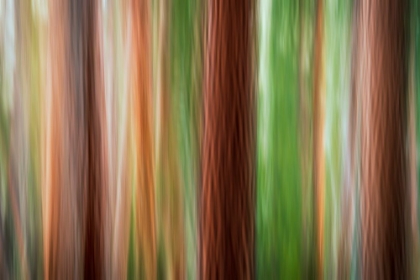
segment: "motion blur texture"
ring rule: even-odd
[[[420,279],[419,207],[420,143],[420,0],[0,0],[0,279]]]

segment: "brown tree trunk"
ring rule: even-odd
[[[73,37],[73,43],[77,42],[83,46],[80,53],[82,60],[79,65],[74,65],[74,72],[85,73],[82,77],[83,110],[85,119],[86,154],[85,157],[86,171],[85,193],[86,197],[84,235],[84,279],[101,279],[103,274],[104,266],[104,223],[103,219],[104,207],[107,207],[103,203],[106,186],[106,182],[103,175],[104,170],[102,148],[103,142],[103,129],[101,125],[104,119],[103,110],[103,96],[101,90],[101,82],[98,40],[98,32],[96,29],[98,17],[98,3],[94,0],[79,0],[74,2],[72,6],[73,11],[72,19],[82,20],[80,25],[72,21],[72,27],[76,28],[82,42]]]
[[[254,277],[254,205],[255,171],[255,108],[254,59],[254,33],[255,23],[254,4],[252,0],[212,0],[207,2],[207,32],[204,67],[205,71],[204,86],[204,127],[202,165],[202,187],[200,195],[200,269],[200,279],[249,279]]]
[[[62,159],[64,154],[63,142],[63,125],[65,118],[64,105],[63,107],[64,100],[67,95],[66,79],[68,72],[64,66],[66,64],[68,37],[68,12],[67,1],[55,1],[51,0],[49,3],[49,23],[51,27],[49,31],[49,44],[47,72],[47,90],[46,99],[45,132],[46,135],[44,169],[43,167],[43,233],[44,255],[44,273],[45,279],[55,279],[59,276],[58,272],[60,263],[67,263],[68,270],[72,272],[75,270],[74,260],[78,256],[73,256],[71,252],[67,252],[67,243],[73,243],[73,250],[79,249],[79,244],[72,239],[73,234],[69,234],[61,237],[60,244],[58,243],[59,229],[69,231],[65,224],[59,224],[60,220],[60,216],[65,216],[65,220],[70,220],[69,216],[61,210],[61,199],[62,183],[64,175]],[[71,204],[73,201],[73,197],[68,194],[67,199]],[[59,251],[69,259],[64,259],[59,255]],[[76,276],[69,272],[66,276],[74,278]]]
[[[410,202],[409,198],[408,163],[405,146],[407,142],[407,136],[406,111],[408,71],[407,59],[407,30],[406,21],[408,1],[398,0],[360,0],[357,9],[359,18],[357,54],[358,67],[357,90],[360,90],[362,115],[361,134],[361,185],[362,251],[362,275],[364,279],[407,279],[409,275],[408,270],[409,261],[408,246],[409,216]]]
[[[103,179],[104,165],[101,119],[103,119],[103,101],[100,88],[98,36],[95,28],[97,19],[96,0],[78,1],[49,1],[50,31],[50,58],[48,72],[50,85],[47,97],[46,134],[47,146],[44,179],[45,184],[44,199],[45,209],[44,220],[45,278],[81,278],[94,279],[101,278],[103,269],[103,245],[104,241],[103,212],[103,200],[107,181]]]

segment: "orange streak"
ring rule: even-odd
[[[145,263],[145,275],[147,279],[156,279],[157,275],[157,271],[155,209],[154,155],[153,138],[153,113],[152,84],[151,69],[152,71],[151,32],[151,1],[147,0],[142,0],[136,1],[134,0],[130,2],[131,6],[132,44],[132,91],[134,103],[134,112],[135,138],[137,153],[137,196],[136,203],[137,233],[140,244],[140,253]]]

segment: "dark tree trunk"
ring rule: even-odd
[[[51,86],[48,97],[50,101],[47,109],[51,124],[47,125],[47,150],[45,198],[44,230],[45,278],[78,278],[97,279],[102,277],[104,259],[103,254],[104,233],[103,222],[103,195],[106,190],[106,181],[103,176],[104,161],[101,122],[103,103],[100,87],[98,33],[95,29],[97,19],[96,0],[76,0],[72,1],[50,1],[50,60],[49,71]]]
[[[407,1],[401,0],[362,0],[357,3],[358,23],[357,86],[356,90],[360,90],[362,116],[361,127],[361,173],[362,265],[362,275],[364,279],[407,279],[409,268],[408,240],[409,191],[407,173],[408,164],[405,147],[407,140],[406,110],[408,71],[407,59]]]
[[[104,267],[103,264],[104,259],[103,252],[104,247],[103,212],[103,196],[105,184],[103,173],[103,156],[101,152],[102,143],[101,126],[101,109],[102,102],[99,83],[100,79],[98,53],[97,39],[98,31],[96,28],[98,3],[94,0],[78,0],[72,7],[75,13],[81,13],[77,18],[77,14],[73,14],[72,19],[77,19],[81,20],[81,24],[73,22],[72,27],[76,28],[81,42],[74,38],[82,47],[80,55],[82,58],[81,64],[75,66],[74,70],[84,74],[82,77],[83,111],[85,121],[86,153],[85,157],[86,165],[85,175],[86,180],[85,184],[86,206],[85,204],[84,251],[84,279],[101,279]]]
[[[255,177],[255,109],[254,58],[254,35],[255,23],[254,4],[252,0],[212,0],[207,2],[207,24],[205,57],[204,100],[204,129],[202,163],[202,187],[200,195],[200,279],[249,279],[254,277],[254,199]]]
[[[49,85],[46,94],[46,122],[45,126],[46,150],[43,180],[43,211],[44,273],[46,279],[76,278],[101,279],[104,271],[104,210],[106,206],[103,201],[107,190],[107,181],[104,176],[105,161],[102,122],[104,118],[100,56],[99,35],[97,28],[98,15],[98,2],[94,0],[65,0],[61,1],[49,0],[49,40],[47,73]]]

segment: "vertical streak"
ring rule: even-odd
[[[417,106],[416,93],[419,90],[418,85],[418,81],[416,81],[416,60],[418,55],[418,51],[416,48],[416,31],[418,18],[420,14],[418,8],[419,0],[415,0],[413,1],[409,1],[410,9],[410,34],[409,62],[408,99],[408,129],[409,145],[408,152],[409,156],[410,200],[411,205],[410,214],[411,235],[412,247],[411,252],[412,260],[411,258],[410,269],[411,276],[414,280],[419,277],[419,268],[417,264],[420,260],[419,241],[418,203],[418,197],[419,193],[418,188],[418,167],[419,169],[417,142],[418,138],[417,134],[418,130],[419,121],[416,122],[416,117],[420,108]]]
[[[14,98],[11,114],[9,169],[9,179],[8,177],[9,194],[14,225],[14,230],[18,247],[19,265],[21,277],[27,278],[30,272],[28,265],[28,233],[27,216],[29,181],[28,183],[29,149],[28,136],[29,110],[28,106],[29,92],[28,87],[31,75],[30,70],[30,58],[27,51],[28,42],[27,39],[28,36],[27,31],[30,26],[30,16],[27,6],[21,1],[15,1],[15,6],[16,46],[16,66],[15,75],[13,78],[14,88],[13,92]]]
[[[308,22],[310,22],[310,6],[307,0],[299,0],[299,56],[298,60],[299,96],[299,142],[301,176],[302,198],[302,209],[303,239],[304,260],[303,258],[304,278],[314,274],[312,246],[313,248],[313,214],[310,206],[312,201],[312,194],[311,161],[311,111],[311,93],[308,85],[309,71],[309,67],[305,65],[305,59],[308,54],[308,29]]]
[[[103,145],[101,131],[102,107],[103,103],[101,92],[100,62],[98,58],[99,51],[94,51],[98,42],[95,30],[97,17],[95,1],[51,1],[49,7],[50,25],[49,50],[47,112],[47,139],[45,175],[46,188],[43,196],[45,200],[44,234],[45,274],[46,279],[64,277],[79,278],[83,275],[87,278],[101,278],[102,271],[104,234],[103,223],[103,196],[106,192],[106,180],[102,177],[104,165]]]
[[[420,146],[419,147],[420,131],[420,54],[418,51],[420,48],[420,1],[416,0],[411,1],[412,20],[413,18],[412,26],[414,35],[413,37],[415,54],[414,52],[414,73],[415,77],[414,82],[415,93],[416,119],[416,133],[417,131],[416,140],[416,154],[418,153]],[[417,214],[416,212],[417,220],[417,228],[420,224],[420,214],[419,212],[420,208],[417,204]],[[419,178],[420,173],[420,164],[417,163],[417,178]],[[417,185],[417,203],[420,199],[419,185]],[[415,276],[420,276],[420,267],[417,267]],[[418,253],[418,258],[420,258],[420,247]],[[416,239],[420,238],[418,234]],[[419,231],[419,228],[416,229]]]
[[[413,278],[416,278],[417,274],[416,269],[418,258],[418,250],[419,246],[418,241],[417,205],[417,184],[418,180],[417,175],[417,165],[416,128],[416,122],[415,118],[416,114],[415,95],[414,60],[414,48],[412,44],[410,47],[410,57],[409,61],[410,65],[409,90],[408,103],[408,137],[409,149],[408,147],[409,155],[409,167],[408,174],[410,182],[409,184],[410,188],[410,215],[411,235],[410,239],[412,239],[413,245],[413,249],[412,253],[413,259],[412,268]]]
[[[7,257],[5,237],[5,229],[4,225],[6,204],[5,192],[6,186],[5,182],[6,180],[5,164],[7,156],[8,147],[6,145],[8,137],[7,116],[4,104],[5,89],[4,82],[4,51],[5,45],[4,41],[5,25],[5,17],[4,13],[5,7],[5,0],[0,5],[2,5],[0,8],[0,97],[0,129],[1,133],[0,138],[0,204],[0,266],[1,276],[5,278],[9,278],[8,272],[7,261]]]
[[[361,108],[359,91],[357,89],[357,65],[358,55],[357,46],[358,42],[357,31],[358,22],[357,3],[358,0],[355,0],[352,8],[351,39],[350,87],[348,119],[348,127],[347,131],[348,137],[348,146],[346,149],[346,159],[344,165],[343,196],[342,203],[343,203],[341,216],[342,222],[339,245],[338,268],[338,277],[345,279],[350,279],[354,272],[352,269],[352,256],[357,255],[354,242],[355,238],[358,233],[358,215],[356,215],[357,205],[357,198],[359,177],[360,143],[360,112]]]
[[[108,203],[103,207],[105,218],[105,239],[111,242],[105,242],[104,255],[106,259],[104,274],[110,279],[126,279],[129,254],[129,241],[131,210],[133,162],[135,158],[130,152],[134,151],[131,146],[131,116],[133,111],[130,105],[132,100],[130,92],[131,87],[130,83],[132,79],[129,74],[131,70],[130,66],[132,56],[131,51],[131,33],[130,9],[128,1],[117,1],[113,3],[102,1],[103,20],[98,27],[102,27],[104,32],[101,61],[103,61],[104,77],[104,93],[106,108],[106,127],[108,154],[106,161],[108,165],[108,191],[107,195]]]
[[[204,86],[204,131],[202,153],[202,187],[200,195],[200,246],[199,250],[200,278],[207,279],[249,279],[254,277],[254,204],[255,170],[255,94],[253,62],[255,19],[253,0],[215,0],[207,2],[207,32],[204,67],[205,71]]]
[[[157,106],[159,106],[159,127],[160,131],[159,136],[159,154],[157,155],[158,165],[159,211],[161,234],[165,256],[165,260],[166,278],[171,279],[185,278],[185,249],[184,230],[182,185],[181,183],[177,142],[178,115],[174,105],[176,100],[170,86],[170,31],[172,0],[161,0],[159,3],[159,29],[158,34],[159,38],[158,53],[158,75],[157,88],[159,100]]]
[[[86,124],[87,150],[87,180],[86,216],[84,248],[84,277],[87,279],[101,279],[103,272],[103,263],[104,259],[103,252],[104,247],[103,216],[104,208],[103,199],[106,189],[106,181],[104,180],[103,173],[102,137],[101,124],[103,117],[101,109],[103,104],[100,82],[100,61],[98,60],[97,45],[97,35],[96,28],[98,15],[97,10],[98,5],[95,0],[86,1],[82,0],[80,4],[85,24],[82,28],[83,62],[82,66],[85,74],[83,84],[85,124]]]
[[[409,190],[409,182],[407,177],[408,163],[405,147],[407,139],[407,121],[406,117],[408,69],[406,16],[408,11],[408,1],[387,0],[383,1],[369,1],[363,0],[359,2],[358,11],[360,17],[358,33],[358,82],[362,104],[361,149],[361,208],[362,230],[362,278],[367,279],[409,279],[409,213],[410,209]]]
[[[43,190],[43,233],[44,255],[44,273],[45,279],[56,278],[58,265],[57,246],[58,217],[60,214],[60,198],[61,164],[60,160],[62,152],[62,143],[61,130],[63,118],[62,100],[66,94],[64,85],[65,83],[64,79],[67,74],[64,67],[66,63],[65,53],[67,26],[66,8],[65,1],[49,1],[49,18],[47,68],[47,89],[46,100],[45,131],[46,135],[45,150],[45,166],[43,170],[43,185],[45,186]]]
[[[173,147],[178,149],[177,157],[181,168],[179,168],[180,184],[183,196],[183,213],[179,214],[184,218],[184,230],[186,278],[191,279],[197,278],[197,201],[196,193],[199,177],[199,132],[201,121],[199,113],[201,108],[199,100],[201,96],[202,65],[201,40],[203,17],[201,0],[172,0],[170,12],[171,23],[169,27],[170,61],[170,81],[171,97],[172,123],[176,124],[179,129]]]
[[[41,272],[40,266],[42,262],[39,238],[42,231],[38,222],[41,221],[38,194],[40,183],[39,178],[39,126],[40,122],[39,115],[40,82],[39,39],[38,20],[37,15],[30,5],[27,5],[25,1],[15,1],[16,50],[16,67],[13,80],[14,86],[13,93],[14,97],[13,107],[11,112],[10,161],[9,193],[15,227],[15,239],[18,245],[19,265],[15,265],[17,272],[12,278],[19,277],[28,278],[39,277]]]
[[[156,272],[157,268],[156,263],[156,246],[155,201],[154,163],[153,130],[153,110],[152,77],[151,18],[151,1],[147,0],[142,0],[138,1],[130,0],[131,14],[131,24],[133,57],[131,66],[132,72],[132,91],[134,103],[134,115],[135,134],[137,154],[137,188],[136,211],[138,236],[140,244],[140,258],[144,261],[145,279],[156,279]]]
[[[317,275],[319,279],[323,279],[324,238],[324,207],[325,185],[325,169],[324,146],[324,139],[323,135],[324,131],[324,111],[325,106],[324,77],[324,54],[323,49],[324,31],[323,0],[317,0],[316,11],[315,40],[314,51],[314,77],[313,110],[313,142],[314,194],[315,201],[314,202],[315,209],[316,239],[317,265]]]
[[[417,263],[419,259],[419,244],[417,215],[418,183],[418,176],[417,172],[418,164],[417,156],[416,125],[416,120],[415,118],[416,114],[415,97],[415,60],[414,39],[413,41],[414,32],[411,32],[410,37],[409,73],[409,75],[407,111],[408,123],[408,141],[409,145],[408,149],[409,165],[408,171],[410,192],[410,227],[411,233],[410,238],[413,243],[411,254],[413,258],[411,266],[412,270],[411,272],[414,279],[417,275]]]

